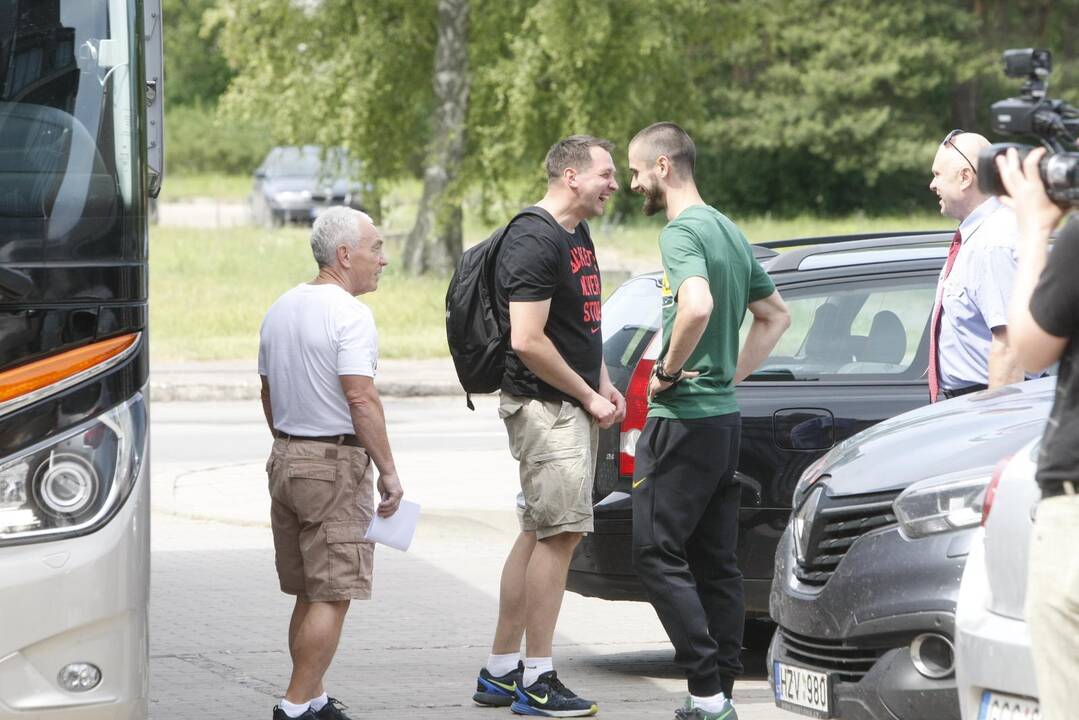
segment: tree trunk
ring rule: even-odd
[[[462,222],[461,199],[455,195],[457,178],[465,152],[465,130],[469,91],[468,52],[468,0],[438,0],[438,30],[433,81],[437,105],[434,115],[433,137],[427,152],[423,191],[414,225],[406,241],[404,264],[410,273],[447,272],[452,270],[462,251]]]

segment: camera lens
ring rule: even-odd
[[[1008,196],[1007,192],[1003,185],[996,163],[996,158],[1005,154],[1008,149],[1015,148],[1019,155],[1021,162],[1033,148],[1032,146],[1013,143],[996,143],[981,151],[978,158],[978,179],[979,189],[984,193],[999,196]]]

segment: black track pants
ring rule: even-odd
[[[690,420],[649,418],[637,443],[633,496],[633,564],[676,651],[675,662],[685,670],[691,695],[711,696],[722,690],[729,698],[735,677],[742,672],[740,657],[744,618],[743,582],[736,558],[740,489],[735,477],[741,426],[740,413]]]

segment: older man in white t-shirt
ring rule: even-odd
[[[310,240],[319,275],[283,294],[266,313],[260,333],[259,370],[265,416],[275,439],[267,466],[276,564],[282,591],[296,596],[288,637],[293,666],[289,687],[273,713],[273,719],[348,720],[339,702],[324,692],[323,676],[333,658],[350,600],[370,598],[374,547],[363,538],[374,511],[385,517],[395,513],[403,495],[387,436],[383,408],[373,382],[377,364],[377,335],[372,311],[355,297],[376,290],[382,268],[387,264],[380,235],[366,214],[338,206],[327,211],[314,224]],[[377,469],[380,503],[374,508],[372,460]]]

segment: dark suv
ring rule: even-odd
[[[807,716],[851,720],[960,720],[955,674],[955,610],[963,568],[984,509],[984,499],[997,463],[1042,434],[1053,398],[1055,378],[1044,378],[960,397],[894,417],[838,446],[804,474],[795,490],[793,519],[779,543],[770,610],[779,627],[769,650],[768,674],[779,706]]]
[[[781,241],[756,245],[755,253],[772,277],[790,309],[793,323],[762,367],[736,389],[744,423],[737,476],[742,486],[738,557],[745,580],[747,617],[766,617],[777,544],[790,518],[793,489],[802,472],[835,444],[883,420],[927,404],[927,328],[950,233],[920,233]],[[579,594],[614,600],[647,600],[631,565],[631,488],[635,446],[648,412],[644,393],[659,347],[661,274],[634,277],[619,287],[605,303],[603,317],[604,357],[612,380],[627,396],[627,416],[620,426],[601,432],[594,493],[595,531],[580,542],[570,569],[567,588]]]

